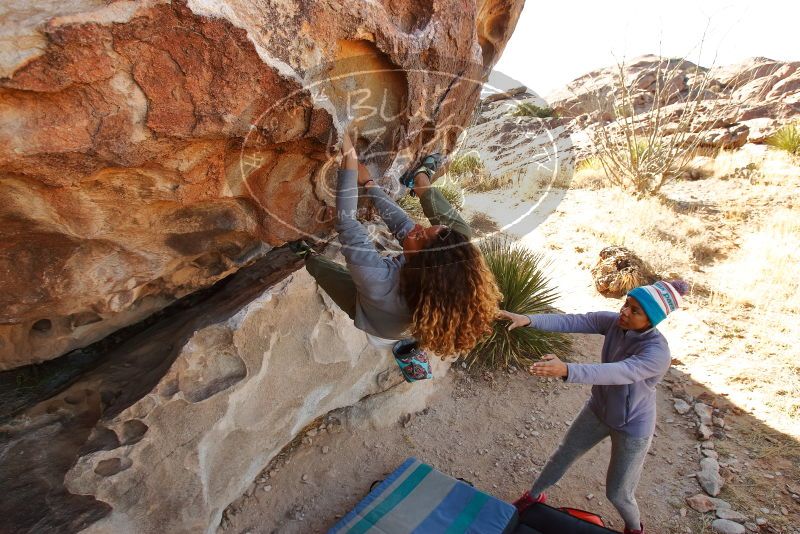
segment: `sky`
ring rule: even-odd
[[[800,1],[758,0],[754,1],[688,0],[674,0],[663,2],[609,0],[597,2],[527,0],[518,24],[494,70],[522,83],[543,97],[580,76],[594,70],[615,64],[618,58],[631,58],[649,53],[681,57],[704,66],[727,65],[757,56],[786,61],[800,61]],[[490,82],[501,78],[492,76]]]

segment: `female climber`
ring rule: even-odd
[[[591,397],[571,425],[561,443],[545,465],[529,491],[525,492],[514,504],[521,513],[533,504],[546,501],[544,491],[560,479],[572,463],[609,435],[611,439],[611,456],[606,479],[606,494],[625,522],[625,534],[640,534],[644,532],[639,509],[634,495],[655,428],[656,416],[656,385],[667,371],[671,362],[670,351],[666,340],[655,326],[680,305],[688,286],[682,281],[659,281],[652,285],[637,287],[629,292],[620,312],[598,312],[583,314],[549,314],[528,316],[502,311],[499,316],[510,321],[509,330],[526,326],[548,331],[601,334],[605,336],[600,364],[565,363],[552,355],[547,355],[528,369],[532,375],[546,377],[559,377],[567,382],[593,385]]]
[[[292,248],[304,257],[307,270],[338,306],[352,318],[357,327],[374,336],[390,340],[400,340],[412,336],[422,349],[445,356],[469,351],[492,327],[502,296],[478,248],[470,242],[470,229],[437,188],[431,187],[430,179],[438,166],[438,155],[423,159],[423,164],[404,181],[420,199],[423,210],[431,225],[427,228],[415,223],[370,177],[366,168],[358,163],[357,155],[349,134],[345,133],[342,146],[343,161],[337,177],[336,228],[346,263],[345,267],[315,253],[303,243]],[[356,219],[359,185],[402,246],[403,253],[394,257],[381,257],[366,230]]]

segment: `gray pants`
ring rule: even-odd
[[[612,429],[597,418],[588,406],[585,405],[568,430],[562,442],[546,464],[530,490],[530,494],[535,497],[560,480],[567,470],[575,461],[605,438],[611,436],[611,455],[606,480],[606,496],[617,509],[625,523],[627,529],[640,529],[640,514],[634,493],[639,481],[643,466],[652,437],[636,438]]]

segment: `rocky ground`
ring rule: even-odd
[[[672,345],[673,367],[659,388],[658,431],[637,493],[650,533],[800,532],[800,448],[797,415],[790,393],[796,386],[796,365],[788,339],[773,338],[746,305],[714,302],[705,289],[728,261],[735,261],[755,223],[788,204],[797,191],[797,175],[788,174],[777,188],[765,181],[759,185],[738,175],[674,184],[664,201],[634,201],[611,189],[588,190],[576,182],[572,189],[532,195],[525,185],[467,196],[465,214],[469,220],[482,213],[484,232],[513,220],[533,204],[527,224],[516,225],[523,243],[546,254],[551,261],[550,273],[562,294],[557,306],[568,312],[618,308],[620,301],[598,295],[590,271],[600,249],[613,242],[643,248],[662,273],[670,265],[673,273],[689,279],[696,288],[684,307],[660,327]],[[382,478],[408,456],[415,456],[456,477],[462,477],[493,494],[510,501],[527,488],[588,396],[588,388],[536,379],[522,372],[473,375],[458,367],[442,384],[430,409],[378,430],[341,427],[334,416],[324,427],[316,427],[282,455],[252,483],[251,489],[227,510],[219,532],[282,533],[323,532],[368,492],[371,482]],[[607,441],[584,457],[550,493],[553,503],[595,510],[618,529],[621,521],[603,494],[609,445]],[[653,225],[666,233],[694,235],[684,225],[697,223],[701,221],[698,240],[720,247],[711,257],[695,258],[685,235],[679,248],[653,236]],[[601,337],[575,336],[573,361],[595,361],[600,351]],[[681,214],[679,205],[701,201],[705,207]],[[728,215],[749,206],[748,222]],[[795,316],[787,314],[774,326],[778,331]],[[642,224],[629,220],[643,213],[652,214]],[[730,332],[747,332],[746,341]]]
[[[256,533],[322,533],[368,492],[372,482],[381,479],[408,456],[416,456],[448,474],[471,481],[478,488],[510,501],[527,488],[588,396],[588,387],[567,385],[530,376],[523,372],[497,372],[476,376],[458,368],[443,385],[429,409],[384,429],[356,430],[341,427],[334,416],[308,432],[296,448],[279,458],[252,484],[251,489],[228,509],[219,532]],[[796,468],[789,462],[754,458],[739,444],[761,425],[692,381],[676,366],[659,389],[659,416],[657,431],[638,492],[644,517],[653,532],[706,532],[717,518],[732,518],[743,527],[720,532],[759,531],[756,525],[764,525],[762,532],[791,532],[799,519],[797,500]],[[612,527],[621,528],[621,521],[604,495],[604,480],[610,444],[607,440],[580,460],[549,496],[552,503],[590,509],[603,515]],[[593,361],[602,346],[599,337],[575,336],[575,361]],[[707,414],[720,402],[715,421],[725,429],[709,424],[711,439],[699,440],[699,413]],[[757,478],[772,486],[757,502],[738,499]],[[714,500],[704,493],[703,486],[720,497]]]

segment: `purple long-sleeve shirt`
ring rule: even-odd
[[[587,403],[597,417],[614,429],[635,437],[648,437],[654,433],[656,418],[656,386],[668,370],[671,362],[670,351],[665,337],[655,328],[640,332],[622,329],[618,323],[619,314],[615,312],[591,312],[584,314],[550,314],[530,315],[531,327],[552,332],[601,334],[605,336],[600,364],[584,364],[568,363],[567,382],[593,385],[591,397]]]
[[[382,257],[378,252],[372,239],[356,218],[359,189],[356,170],[340,170],[338,174],[337,207],[337,217],[336,226],[347,266],[357,290],[355,326],[373,335],[388,339],[400,339],[407,337],[412,318],[412,313],[399,289],[400,271],[405,260],[404,256]],[[381,188],[372,186],[365,191],[390,230],[400,242],[414,226],[414,222]]]

